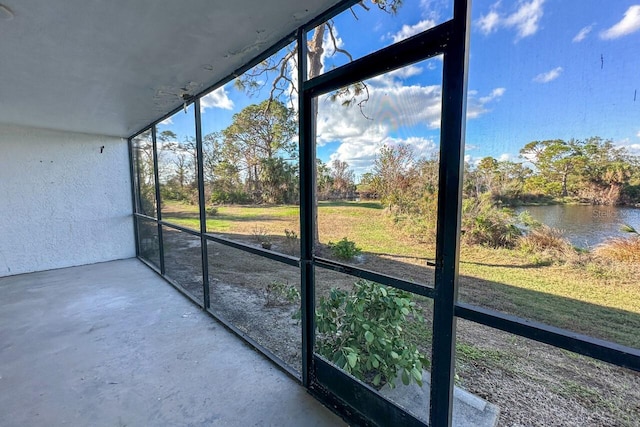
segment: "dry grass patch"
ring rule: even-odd
[[[570,242],[565,238],[562,230],[544,225],[532,229],[529,233],[519,238],[518,246],[526,252],[533,253],[542,253],[564,258],[571,256],[575,252]]]
[[[640,237],[634,236],[635,237],[623,238],[611,238],[595,248],[595,255],[605,260],[611,260],[631,264],[640,263]]]

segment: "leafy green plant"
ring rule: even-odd
[[[377,387],[387,382],[391,388],[395,387],[394,381],[400,371],[403,384],[407,385],[414,382],[422,386],[422,368],[428,366],[429,361],[407,337],[404,328],[410,322],[424,323],[421,312],[409,293],[366,280],[360,280],[355,283],[351,292],[336,289],[332,289],[328,298],[322,297],[316,311],[316,324],[317,330],[316,343],[319,354],[354,376]]]
[[[522,231],[517,226],[518,219],[511,210],[496,206],[487,193],[476,199],[467,199],[463,201],[462,218],[462,224],[464,240],[469,244],[474,244],[496,248],[502,247],[509,248],[513,248],[522,234]]]
[[[355,242],[347,239],[345,236],[344,238],[336,243],[329,241],[328,246],[333,256],[339,259],[346,260],[350,260],[361,253],[361,249],[357,247]]]
[[[264,288],[265,306],[270,307],[287,305],[292,304],[300,300],[300,292],[296,287],[280,281],[273,281]]]
[[[206,211],[207,215],[212,216],[216,216],[218,213],[218,208],[214,206],[209,206]]]

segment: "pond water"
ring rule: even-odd
[[[622,224],[628,224],[640,230],[640,208],[628,207],[600,206],[560,205],[551,205],[549,206],[529,206],[517,208],[516,212],[528,210],[533,218],[549,226],[563,230],[573,245],[585,248],[593,247],[610,237],[620,236],[624,237],[630,234],[619,231]]]

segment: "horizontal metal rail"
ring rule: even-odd
[[[164,220],[160,220],[159,223],[163,226],[181,231],[194,236],[199,237],[200,237],[201,234],[199,230],[195,230],[169,222],[168,222]]]
[[[532,320],[525,319],[515,316],[463,303],[457,303],[455,307],[455,316],[464,319],[506,332],[560,348],[609,363],[636,371],[640,371],[640,350],[548,325]]]
[[[208,240],[230,247],[254,254],[260,256],[286,264],[295,267],[300,267],[300,262],[298,258],[290,256],[266,249],[256,247],[251,245],[208,233],[203,236]]]
[[[310,80],[305,81],[300,84],[301,88],[312,96],[317,96],[366,79],[406,66],[419,61],[425,60],[440,54],[444,54],[449,41],[452,37],[453,27],[452,21],[448,21],[427,31],[392,45],[336,68]]]
[[[157,218],[143,214],[136,212],[135,211],[133,215],[138,218],[144,219],[155,222],[157,221]]]
[[[425,285],[417,284],[413,282],[368,270],[322,258],[314,258],[313,263],[315,266],[327,269],[379,283],[433,299],[435,294],[434,289]]]

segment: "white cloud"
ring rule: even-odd
[[[405,67],[374,77],[368,81],[375,86],[382,87],[402,86],[402,80],[421,74],[423,70],[422,68],[414,65],[409,66]],[[430,62],[426,65],[429,69]]]
[[[517,30],[516,41],[520,39],[534,35],[538,31],[540,21],[544,13],[543,6],[546,0],[538,0],[522,1],[518,2],[516,10],[509,14],[501,14],[498,9],[501,7],[501,1],[494,3],[487,14],[480,17],[475,23],[481,32],[486,35],[496,31],[500,27]]]
[[[414,65],[410,65],[388,73],[388,75],[395,76],[399,78],[403,79],[415,76],[421,74],[423,70],[422,68]]]
[[[451,6],[451,0],[420,0],[420,5],[421,15],[424,17],[428,17],[442,23],[441,16],[443,14],[447,15]]]
[[[625,36],[640,30],[640,5],[633,5],[628,8],[623,17],[618,23],[600,33],[600,37],[603,39],[614,39]]]
[[[556,79],[560,76],[563,71],[563,67],[557,67],[547,72],[538,74],[536,77],[534,77],[533,81],[539,83],[547,83],[552,81]]]
[[[477,97],[477,91],[472,90],[468,91],[467,104],[467,119],[472,119],[477,118],[490,111],[488,107],[488,104],[501,98],[507,90],[504,88],[494,88],[488,96]]]
[[[228,110],[232,110],[234,106],[233,102],[228,96],[228,94],[224,86],[211,92],[205,96],[201,98],[201,107],[203,111],[209,108],[219,108]]]
[[[507,153],[504,153],[500,155],[497,160],[500,161],[510,161],[512,157],[511,158],[511,154]]]
[[[640,151],[640,144],[631,144],[626,146],[627,149],[636,151]]]
[[[481,161],[483,157],[478,157],[472,156],[468,154],[466,154],[465,153],[464,160],[469,166],[473,167],[477,167]]]
[[[539,27],[539,22],[543,15],[543,5],[545,0],[533,0],[528,3],[520,3],[519,9],[514,13],[508,16],[505,20],[505,26],[510,27],[516,27],[518,34],[518,38],[522,38],[530,36],[536,33]]]
[[[392,38],[394,43],[396,43],[434,27],[437,23],[432,19],[427,19],[419,21],[417,24],[411,25],[403,25],[400,31],[395,34],[389,34],[388,36]]]
[[[488,14],[481,16],[476,23],[479,27],[481,32],[486,35],[491,33],[497,30],[500,24],[501,20],[500,16],[495,10],[491,10]]]
[[[593,29],[594,25],[593,24],[582,28],[576,35],[572,40],[575,44],[576,43],[583,41]]]
[[[317,127],[318,132],[317,143],[320,147],[337,141],[340,145],[331,155],[330,160],[338,159],[347,162],[358,175],[371,169],[377,153],[382,145],[406,144],[415,148],[416,155],[430,156],[438,143],[429,136],[410,135],[412,127],[421,124],[428,128],[435,130],[440,129],[442,89],[440,85],[411,85],[403,86],[397,78],[386,78],[369,79],[368,86],[370,98],[361,111],[357,106],[345,107],[339,102],[333,102],[327,97],[320,97]],[[485,96],[479,96],[477,91],[470,91],[467,104],[467,117],[471,119],[479,117],[489,111],[489,103],[499,99],[505,92],[505,88],[496,88]]]
[[[639,131],[636,136],[639,137],[640,137],[640,131]]]
[[[169,125],[173,124],[172,118],[171,116],[158,123],[160,125]]]
[[[490,94],[490,95],[483,97],[479,98],[479,99],[482,104],[485,104],[503,96],[506,90],[505,88],[495,88]]]

